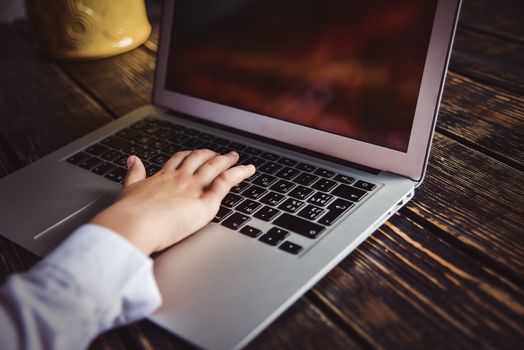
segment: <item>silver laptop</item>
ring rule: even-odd
[[[218,152],[239,151],[240,162],[256,164],[257,174],[235,187],[225,198],[215,220],[200,231],[156,257],[155,273],[165,303],[150,319],[195,345],[205,348],[220,349],[242,348],[409,200],[423,179],[459,9],[459,0],[293,1],[253,0],[165,0],[152,104],[138,109],[0,180],[0,234],[39,255],[45,255],[72,231],[115,200],[125,174],[125,160],[129,154],[138,154],[146,163],[148,175],[153,175],[174,152],[184,149],[209,148]]]

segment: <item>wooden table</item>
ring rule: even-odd
[[[465,0],[457,34],[426,180],[413,200],[316,285],[250,344],[249,348],[479,348],[516,348],[524,342],[524,202],[523,198],[524,140],[524,6],[521,0]],[[142,47],[123,55],[98,61],[69,63],[46,60],[35,54],[33,37],[23,22],[0,28],[0,175],[5,175],[25,165],[149,101],[154,67],[157,33]],[[187,348],[187,344],[145,320],[102,335],[93,342],[92,348]],[[2,282],[9,273],[25,270],[36,262],[36,257],[4,239],[0,239],[0,267]],[[158,8],[152,5],[151,22],[158,24]]]

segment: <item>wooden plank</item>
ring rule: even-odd
[[[2,26],[0,30],[0,39],[4,53],[0,58],[0,89],[2,93],[0,101],[0,119],[2,123],[2,133],[6,142],[20,161],[19,165],[27,164],[32,161],[101,126],[111,120],[108,114],[99,107],[94,101],[67,78],[53,63],[37,58],[33,49],[24,44],[17,32],[10,27]]]
[[[450,71],[447,79],[437,124],[437,130],[457,140],[475,148],[520,170],[524,169],[524,112],[524,97],[483,84]]]
[[[436,134],[425,181],[406,208],[433,224],[445,234],[459,241],[470,249],[497,263],[517,276],[524,282],[524,238],[522,234],[524,226],[524,190],[521,184],[522,172],[457,143],[447,137]]]
[[[494,84],[499,87],[509,90],[521,95],[524,94],[524,56],[524,44],[513,42],[487,34],[476,32],[462,28],[457,31],[455,39],[450,65],[451,70],[482,82]]]
[[[517,41],[524,43],[524,7],[521,0],[464,0],[460,19],[461,25],[485,32],[491,33]]]
[[[490,268],[440,239],[432,232],[401,215],[396,215],[336,268],[317,284],[313,291],[314,295],[334,310],[346,323],[375,348],[433,348],[437,349],[452,348],[486,349],[519,348],[524,338],[524,291],[522,285],[517,285],[493,272]]]
[[[68,74],[99,101],[115,116],[120,116],[136,108],[150,103],[155,61],[151,56],[151,52],[141,47],[130,52],[102,60],[79,62],[63,62],[59,64]]]

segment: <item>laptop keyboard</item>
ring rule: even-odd
[[[205,148],[210,149],[218,153],[226,153],[234,150],[240,154],[239,164],[254,164],[258,170],[255,174],[232,188],[223,200],[219,210],[213,221],[247,236],[295,255],[303,251],[303,247],[292,240],[295,233],[314,241],[318,237],[358,203],[368,198],[377,189],[377,185],[310,164],[305,163],[194,129],[152,117],[148,117],[131,125],[67,158],[67,162],[119,183],[123,183],[126,173],[126,160],[131,155],[137,155],[143,161],[148,176],[154,175],[173,154],[182,150]],[[248,224],[254,218],[270,224],[271,228],[265,232]]]

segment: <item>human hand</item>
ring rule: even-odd
[[[158,173],[148,178],[143,164],[137,156],[131,156],[128,160],[128,171],[123,189],[115,203],[97,215],[91,223],[109,228],[123,236],[147,255],[164,249],[185,238],[206,225],[217,213],[222,200],[232,187],[255,173],[255,167],[242,165],[232,167],[238,160],[239,156],[235,151],[222,156],[209,150],[179,152],[172,156]]]

